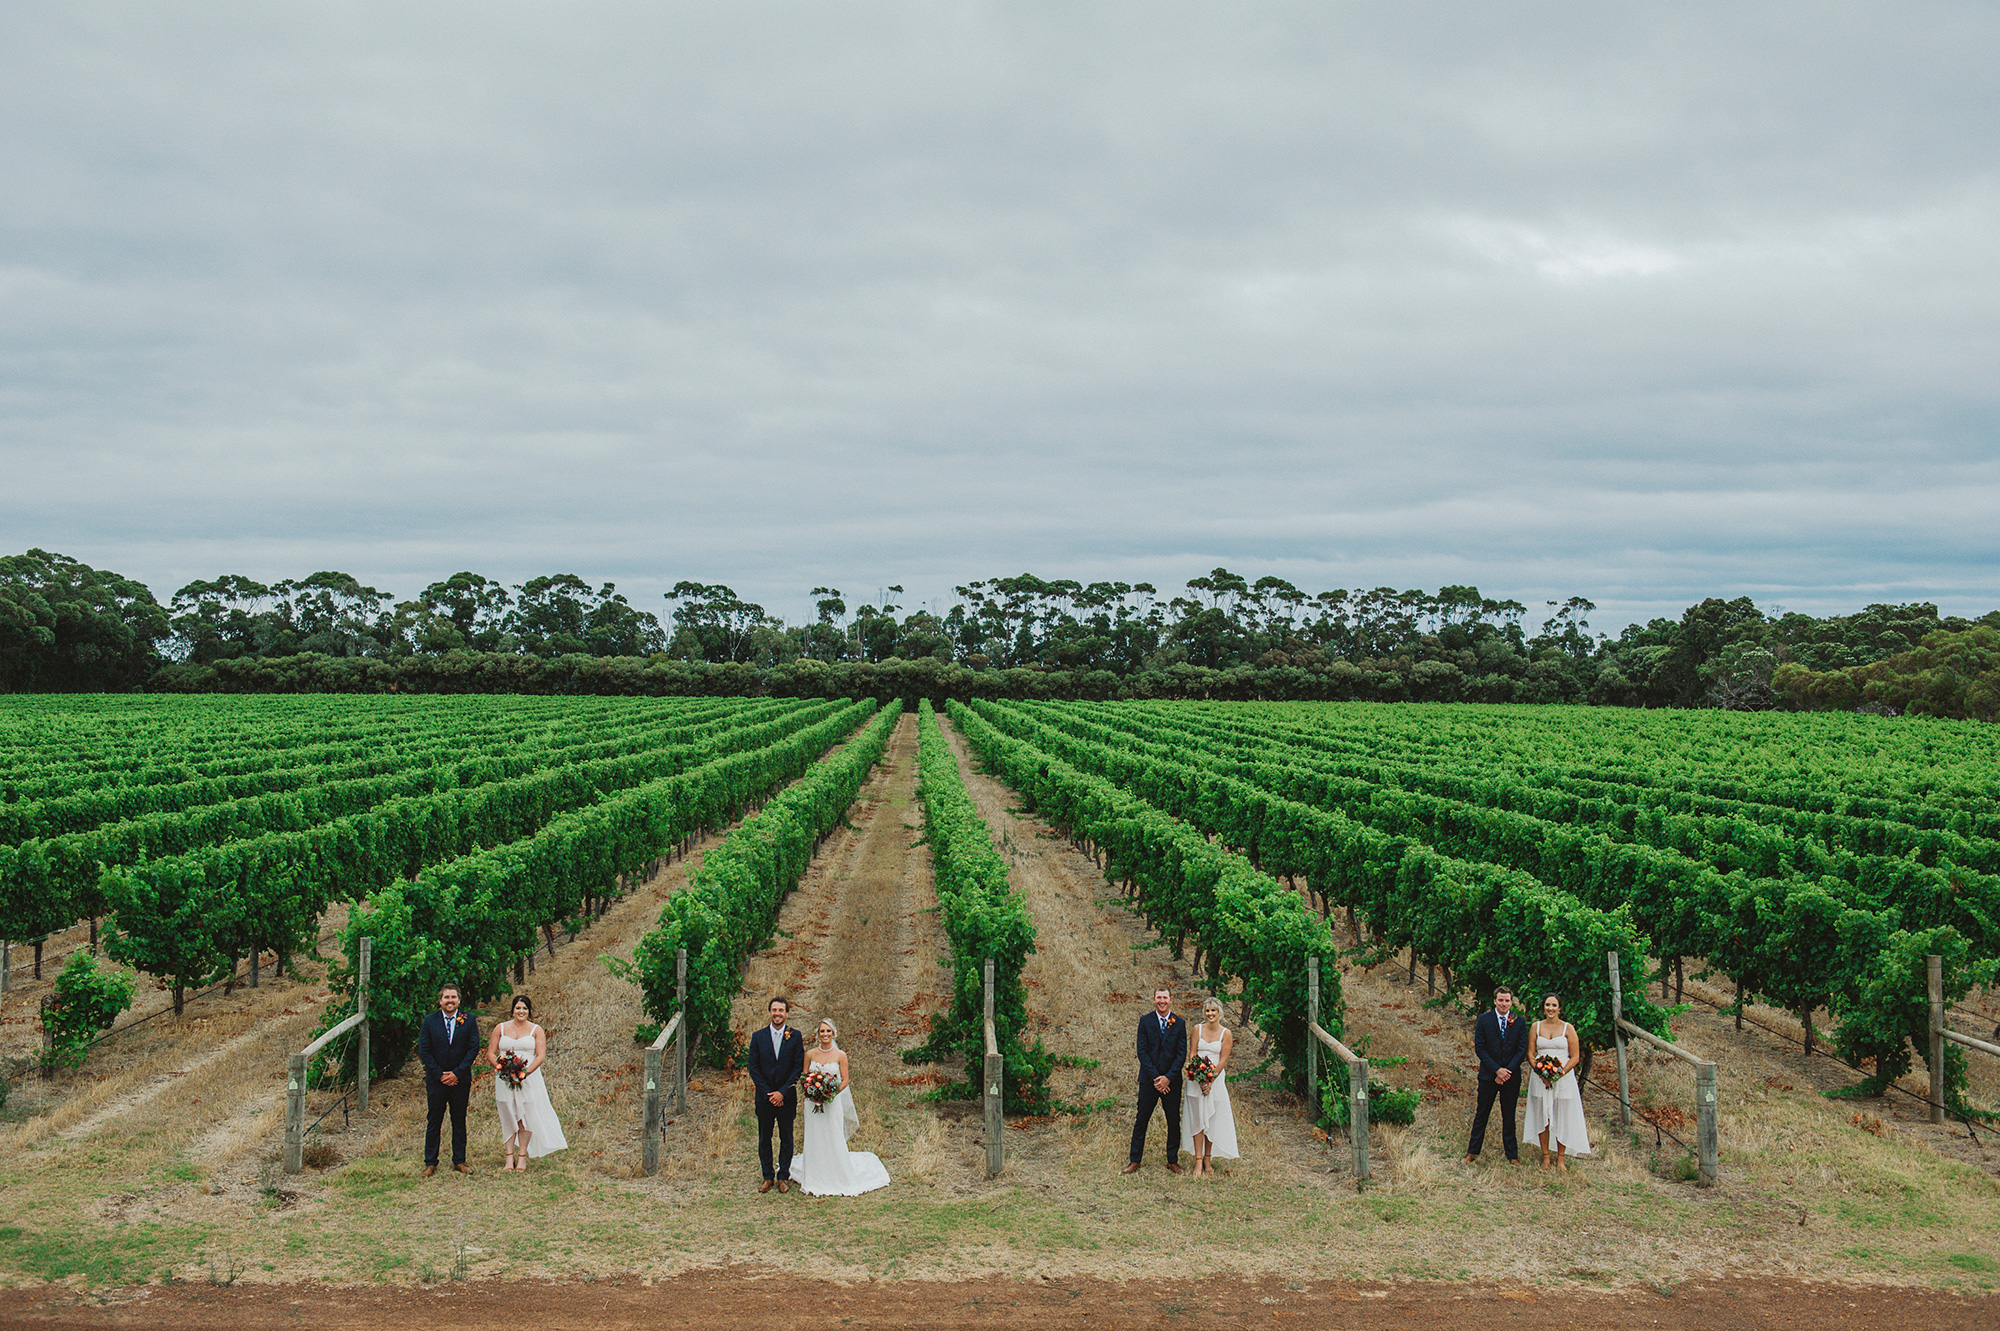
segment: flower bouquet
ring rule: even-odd
[[[528,1063],[519,1053],[508,1052],[501,1055],[495,1064],[496,1073],[510,1088],[519,1089],[522,1085],[528,1072]]]
[[[837,1097],[843,1086],[837,1069],[813,1069],[800,1080],[801,1091],[812,1104],[813,1112],[823,1113],[825,1105]]]
[[[1562,1074],[1563,1060],[1552,1054],[1540,1054],[1532,1061],[1532,1069],[1539,1076],[1546,1086],[1552,1089]]]
[[[1207,1054],[1197,1053],[1189,1061],[1184,1069],[1184,1078],[1205,1092],[1219,1074],[1219,1069]]]

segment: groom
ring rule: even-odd
[[[1167,1134],[1166,1157],[1168,1171],[1178,1174],[1182,1171],[1177,1161],[1180,1146],[1182,1075],[1186,1059],[1187,1031],[1184,1022],[1172,1012],[1171,991],[1161,986],[1153,994],[1154,1011],[1140,1018],[1137,1035],[1137,1049],[1140,1077],[1137,1117],[1130,1145],[1129,1161],[1122,1171],[1128,1175],[1139,1170],[1150,1122],[1156,1105],[1165,1109]]]
[[[757,1191],[770,1192],[774,1182],[780,1194],[790,1191],[790,1167],[794,1154],[794,1131],[797,1108],[796,1089],[804,1064],[804,1045],[799,1033],[788,1026],[789,1002],[781,996],[772,998],[769,1005],[769,1024],[750,1036],[747,1064],[753,1083],[763,1181]],[[774,1170],[771,1135],[774,1124],[778,1130],[779,1152]]]
[[[1520,1087],[1520,1066],[1526,1056],[1528,1022],[1511,1012],[1513,993],[1504,986],[1495,989],[1493,1010],[1477,1018],[1473,1045],[1480,1064],[1477,1105],[1465,1161],[1474,1162],[1482,1149],[1486,1128],[1496,1097],[1499,1101],[1502,1115],[1502,1142],[1508,1162],[1519,1163],[1515,1116]]]
[[[460,995],[457,985],[447,984],[441,988],[437,1010],[427,1015],[421,1026],[417,1044],[418,1057],[425,1070],[427,1101],[424,1178],[434,1175],[438,1165],[442,1122],[447,1110],[451,1113],[453,1170],[469,1175],[473,1172],[466,1162],[467,1138],[467,1115],[473,1061],[482,1047],[475,1016],[459,1011]]]

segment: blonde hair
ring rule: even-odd
[[[1224,1013],[1223,1005],[1220,999],[1212,996],[1205,999],[1202,1004],[1202,1009],[1204,1016],[1211,1009],[1215,1011],[1219,1017]]]

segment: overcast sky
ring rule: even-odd
[[[0,551],[44,547],[144,579],[163,601],[191,578],[345,570],[404,597],[460,568],[516,581],[555,570],[613,582],[648,610],[677,579],[720,582],[796,621],[819,583],[862,597],[901,582],[906,606],[997,573],[1179,583],[1218,564],[1306,588],[1468,584],[1529,602],[1587,594],[1604,629],[1722,594],[1821,614],[1916,598],[1968,615],[2000,607],[2000,12],[1988,4],[1199,4],[96,5],[66,2],[0,8]]]

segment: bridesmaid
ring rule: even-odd
[[[546,1058],[546,1032],[532,1020],[533,1006],[530,996],[518,993],[512,1000],[510,1019],[495,1026],[488,1055],[496,1067],[503,1054],[514,1053],[527,1060],[527,1072],[518,1088],[509,1085],[503,1077],[495,1076],[496,1101],[507,1170],[526,1171],[528,1161],[566,1148],[567,1144],[546,1089],[540,1069]]]
[[[1194,1158],[1193,1175],[1214,1174],[1212,1158],[1238,1159],[1238,1148],[1227,1084],[1227,1070],[1233,1046],[1233,1034],[1222,1025],[1223,1009],[1217,997],[1204,1000],[1202,1021],[1194,1033],[1194,1053],[1206,1054],[1218,1070],[1214,1081],[1205,1089],[1190,1081],[1183,1086],[1182,1098],[1183,1137],[1190,1142]]]
[[[1551,993],[1545,997],[1542,1018],[1533,1029],[1536,1056],[1547,1055],[1561,1061],[1560,1070],[1552,1087],[1534,1070],[1530,1059],[1525,1133],[1540,1142],[1543,1169],[1549,1168],[1552,1139],[1555,1150],[1554,1168],[1567,1173],[1565,1155],[1590,1155],[1590,1146],[1580,1094],[1574,1071],[1580,1060],[1580,1042],[1574,1027],[1562,1018],[1560,996]]]

